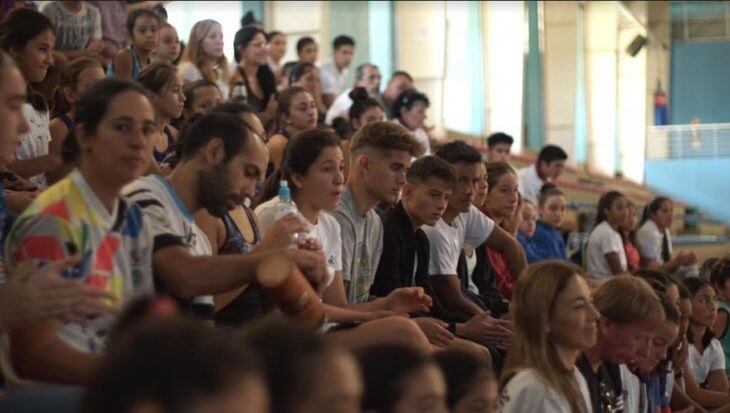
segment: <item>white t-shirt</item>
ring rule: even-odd
[[[631,412],[642,413],[646,411],[647,405],[645,387],[637,376],[630,371],[626,365],[623,364],[619,366],[622,389],[625,396],[624,403],[624,412]]]
[[[329,108],[326,114],[325,119],[325,123],[328,125],[332,125],[333,120],[338,117],[349,118],[349,109],[353,103],[352,99],[350,99],[349,94],[352,90],[352,88],[348,88],[338,95]]]
[[[447,224],[442,218],[433,227],[425,225],[421,227],[427,236],[430,244],[429,275],[450,275],[457,274],[457,269],[460,252],[465,248],[475,248],[484,243],[494,229],[494,221],[471,205],[469,211],[461,214],[455,218],[452,225]]]
[[[49,154],[49,145],[51,138],[49,127],[49,112],[38,111],[30,103],[25,103],[22,108],[23,114],[28,122],[29,128],[28,132],[20,136],[20,143],[16,151],[15,158],[18,160],[26,160],[31,159]],[[30,182],[42,189],[46,189],[47,185],[45,174],[41,174],[28,178]]]
[[[340,94],[344,88],[346,78],[348,72],[347,68],[341,69],[343,70],[338,69],[333,59],[330,59],[322,65],[319,70],[320,72],[320,77],[322,93],[336,95]]]
[[[41,12],[47,16],[54,25],[56,38],[55,46],[56,50],[65,51],[82,50],[86,48],[90,41],[102,38],[102,31],[101,14],[98,8],[86,2],[81,2],[81,8],[79,12],[72,12],[62,5],[60,1],[51,1],[44,4],[41,8]]]
[[[701,355],[694,345],[690,343],[688,362],[690,369],[697,383],[702,384],[706,381],[710,372],[718,370],[725,372],[725,356],[720,341],[713,338],[708,346]]]
[[[173,245],[183,246],[192,256],[207,256],[212,255],[212,247],[207,237],[201,229],[195,224],[193,215],[183,203],[170,183],[163,177],[156,175],[150,175],[136,180],[123,189],[123,195],[128,199],[140,205],[151,224],[154,236],[154,251]],[[213,295],[198,296],[192,300],[192,306],[195,313],[207,318],[214,314]]]
[[[662,255],[662,251],[663,235],[658,228],[656,224],[652,219],[648,219],[640,228],[637,232],[636,239],[641,256],[654,260],[659,264],[663,264],[664,262]],[[669,229],[665,229],[665,233],[668,240],[669,254],[672,255],[672,247],[671,236]]]
[[[605,255],[612,252],[616,252],[620,260],[622,270],[626,272],[627,266],[627,261],[623,244],[620,234],[610,226],[608,222],[604,221],[594,228],[589,237],[586,252],[587,271],[589,276],[593,279],[602,282],[613,276],[612,272]]]
[[[335,271],[342,271],[342,248],[340,226],[336,219],[332,216],[321,211],[318,215],[318,220],[316,224],[310,224],[310,237],[317,239],[321,245],[324,252],[328,270],[327,278],[324,285],[329,286],[333,280]],[[258,206],[255,211],[259,222],[259,228],[263,234],[275,220],[276,205],[278,205],[279,198],[275,197],[270,200]]]
[[[178,71],[186,84],[188,83],[203,79],[202,73],[200,71],[192,62],[185,61],[180,63],[178,66]],[[227,81],[223,80],[220,70],[216,70],[218,78],[215,82],[220,90],[222,97],[222,101],[227,101],[230,94],[230,87]]]
[[[500,394],[501,413],[508,413],[539,412],[546,413],[562,413],[571,411],[570,402],[552,388],[532,369],[524,369],[511,378]],[[585,379],[575,367],[573,372],[583,399],[584,412],[588,413],[592,412],[588,389]]]
[[[541,179],[537,173],[537,165],[530,165],[517,171],[518,181],[518,188],[521,195],[535,205],[538,205],[541,187],[547,182],[545,180]]]

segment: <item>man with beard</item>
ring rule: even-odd
[[[264,149],[256,138],[251,138],[246,126],[234,114],[212,113],[201,117],[188,128],[184,137],[184,147],[180,162],[167,178],[155,175],[140,178],[125,188],[125,196],[140,205],[152,223],[154,235],[153,267],[157,292],[170,294],[178,300],[183,309],[207,320],[212,320],[214,314],[213,295],[229,291],[247,284],[253,280],[256,266],[262,257],[274,251],[285,251],[299,266],[312,282],[317,283],[325,272],[325,265],[322,251],[286,250],[290,240],[277,234],[293,234],[300,223],[292,216],[279,225],[285,228],[272,237],[280,241],[267,250],[253,252],[244,256],[212,256],[211,246],[206,236],[196,225],[193,218],[196,211],[204,208],[213,216],[220,217],[243,201],[244,194],[251,193],[263,173],[257,160]]]

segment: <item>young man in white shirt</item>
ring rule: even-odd
[[[356,69],[356,76],[355,83],[353,88],[361,87],[365,88],[369,96],[378,99],[380,91],[381,75],[379,69],[376,65],[369,63],[360,64]],[[348,111],[353,102],[349,95],[352,87],[343,91],[334,101],[328,109],[325,120],[326,124],[331,125],[335,118],[340,117],[349,118]]]
[[[153,264],[154,276],[159,289],[170,294],[198,316],[208,320],[213,314],[212,295],[226,292],[245,285],[254,280],[256,267],[262,258],[275,251],[284,252],[301,267],[305,275],[315,284],[324,278],[326,267],[322,251],[289,250],[287,245],[279,245],[275,232],[293,234],[304,227],[295,217],[279,221],[282,228],[272,229],[265,235],[261,247],[247,255],[211,256],[209,241],[193,220],[194,213],[203,208],[218,218],[254,193],[256,184],[262,180],[265,169],[265,148],[259,140],[252,137],[238,117],[229,114],[211,113],[202,117],[190,126],[183,139],[185,143],[180,163],[167,178],[152,176],[141,178],[126,187],[123,194],[141,206],[146,216],[155,224]]]
[[[568,157],[567,153],[560,147],[553,145],[545,145],[538,154],[537,163],[518,170],[519,186],[519,190],[522,196],[534,204],[538,205],[540,191],[543,185],[547,182],[555,182],[562,173],[565,168],[565,164]]]
[[[513,137],[503,132],[497,132],[490,135],[487,139],[487,163],[500,162],[509,163],[511,147],[514,141]]]
[[[457,271],[459,256],[465,247],[475,248],[486,242],[489,247],[503,254],[511,273],[520,274],[526,265],[525,253],[518,241],[472,205],[476,187],[481,178],[480,173],[481,156],[478,151],[462,141],[455,141],[444,145],[436,151],[436,156],[450,163],[455,169],[457,182],[452,191],[447,208],[442,217],[433,227],[427,226],[422,227],[428,238],[430,246],[429,275],[436,298],[444,308],[466,323],[456,325],[455,331],[457,335],[485,345],[506,349],[511,333],[511,323],[505,320],[498,320],[489,316],[489,312],[464,295],[462,291],[462,284]]]
[[[333,56],[325,63],[320,68],[320,76],[322,95],[325,104],[328,108],[332,104],[337,96],[343,91],[345,87],[344,83],[348,73],[348,69],[352,62],[356,44],[352,37],[345,35],[339,35],[334,40],[332,44],[333,48]]]

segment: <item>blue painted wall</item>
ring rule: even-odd
[[[711,218],[721,220],[730,226],[730,181],[727,177],[727,171],[730,171],[730,157],[720,159],[688,159],[678,160],[646,161],[645,170],[645,183],[656,192],[680,199],[687,204],[698,207],[700,211],[707,212]]]
[[[694,116],[699,116],[701,123],[723,123],[730,122],[730,83],[728,79],[728,68],[730,68],[730,42],[726,41],[709,42],[673,43],[671,50],[671,59],[670,120],[671,124],[688,124]]]

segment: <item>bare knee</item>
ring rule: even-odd
[[[390,336],[396,341],[401,344],[412,346],[420,350],[428,353],[432,352],[432,348],[426,336],[414,321],[408,318],[396,316],[381,319],[377,321],[383,328],[388,330]]]

